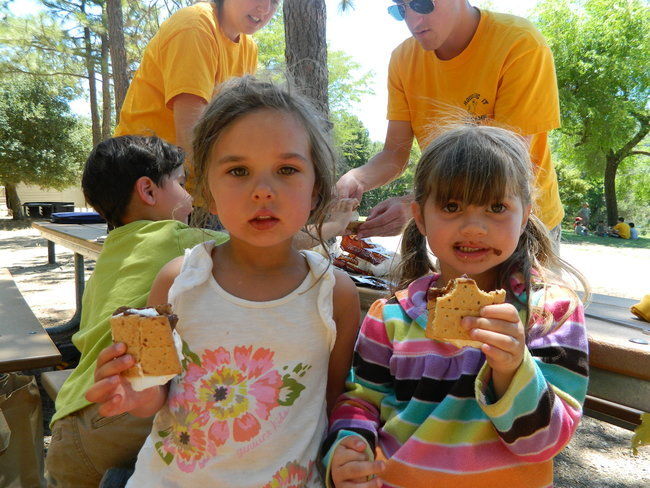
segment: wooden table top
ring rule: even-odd
[[[587,332],[590,344],[590,366],[650,381],[650,324],[635,317],[630,311],[630,306],[636,303],[637,300],[594,294],[585,311],[586,316]]]
[[[102,243],[96,241],[99,238],[107,235],[107,227],[105,223],[97,224],[63,224],[43,222],[33,222],[32,227],[38,230],[44,238],[91,259],[97,259],[102,249]]]
[[[636,300],[603,295],[593,294],[586,310],[586,318],[587,330],[590,342],[590,363],[594,366],[628,375],[645,379],[650,376],[650,345],[641,343],[645,340],[650,343],[650,324],[637,319],[630,313],[629,308]],[[106,235],[106,224],[69,224],[33,223],[32,226],[38,230],[45,238],[92,259],[96,259],[103,245],[95,240]],[[376,299],[387,296],[387,292],[358,286],[363,314]]]
[[[61,355],[49,336],[24,300],[7,268],[0,268],[0,373],[40,368],[54,365],[60,363]]]

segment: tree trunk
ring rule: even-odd
[[[616,174],[619,162],[614,152],[610,151],[606,156],[606,163],[604,179],[604,190],[608,225],[612,226],[617,223],[618,215],[616,191],[615,183],[616,179]]]
[[[637,118],[639,125],[637,133],[625,144],[620,149],[616,151],[610,149],[606,156],[606,163],[604,183],[605,196],[607,211],[608,225],[616,225],[618,218],[618,214],[616,192],[615,181],[618,168],[622,161],[628,157],[639,152],[634,150],[637,145],[643,141],[650,131],[650,116],[635,113],[633,115]]]
[[[5,189],[6,203],[8,208],[12,214],[13,220],[21,220],[25,217],[23,215],[21,203],[17,193],[16,184],[4,182]]]
[[[109,52],[108,38],[106,34],[102,34],[101,39],[101,63],[102,85],[102,129],[101,137],[103,141],[111,137],[112,131],[111,117],[112,113],[112,105],[110,85],[111,80],[108,63],[109,59]]]
[[[115,97],[115,109],[116,117],[119,118],[119,114],[129,85],[124,35],[122,8],[120,0],[106,0],[107,20],[109,36],[109,43],[112,67],[113,78]]]
[[[90,31],[89,27],[84,27],[85,57],[87,72],[88,72],[89,88],[90,105],[92,128],[92,133],[93,145],[98,144],[101,140],[101,131],[98,106],[96,86],[96,78],[95,63],[92,50],[92,45]]]
[[[329,120],[328,87],[327,48],[326,39],[326,7],[325,0],[285,0],[283,5],[286,47],[285,56],[290,81],[297,87],[299,91],[310,99],[322,113],[325,118]]]

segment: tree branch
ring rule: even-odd
[[[83,79],[87,79],[88,77],[84,75],[81,75],[77,73],[63,72],[59,72],[43,73],[33,72],[15,67],[13,69],[7,70],[0,70],[0,74],[10,73],[8,74],[14,73],[18,73],[27,74],[33,76],[45,77],[54,76],[69,76]]]
[[[637,133],[633,136],[631,140],[626,143],[622,148],[617,151],[613,152],[613,156],[619,163],[629,155],[635,146],[641,142],[650,131],[650,117],[644,116],[640,117],[637,117],[640,123],[640,127]]]
[[[650,152],[648,151],[634,150],[636,151],[633,151],[629,152],[628,156],[635,155],[643,155],[650,156]]]

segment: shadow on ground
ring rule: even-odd
[[[650,468],[647,464],[647,453],[643,453],[637,457],[633,455],[630,446],[630,441],[633,433],[588,417],[583,417],[577,433],[569,444],[555,459],[555,488],[638,488],[650,486]],[[611,473],[608,468],[614,456],[628,465],[637,466],[624,473]]]

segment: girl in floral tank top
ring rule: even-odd
[[[273,85],[247,77],[227,83],[205,112],[195,131],[193,163],[201,196],[211,214],[218,215],[231,240],[217,246],[213,242],[199,245],[167,264],[156,278],[149,299],[150,304],[170,302],[179,319],[176,329],[182,339],[182,372],[168,384],[136,392],[120,373],[135,363],[121,342],[104,350],[98,359],[95,385],[87,393],[89,400],[102,404],[100,414],[108,416],[127,412],[141,416],[156,414],[153,429],[139,454],[134,473],[127,486],[149,487],[207,486],[216,487],[310,487],[323,485],[315,464],[327,427],[327,408],[343,390],[359,321],[359,304],[355,286],[346,274],[334,270],[327,259],[313,252],[297,252],[293,237],[307,224],[319,235],[331,201],[335,155],[318,119],[303,99]]]

